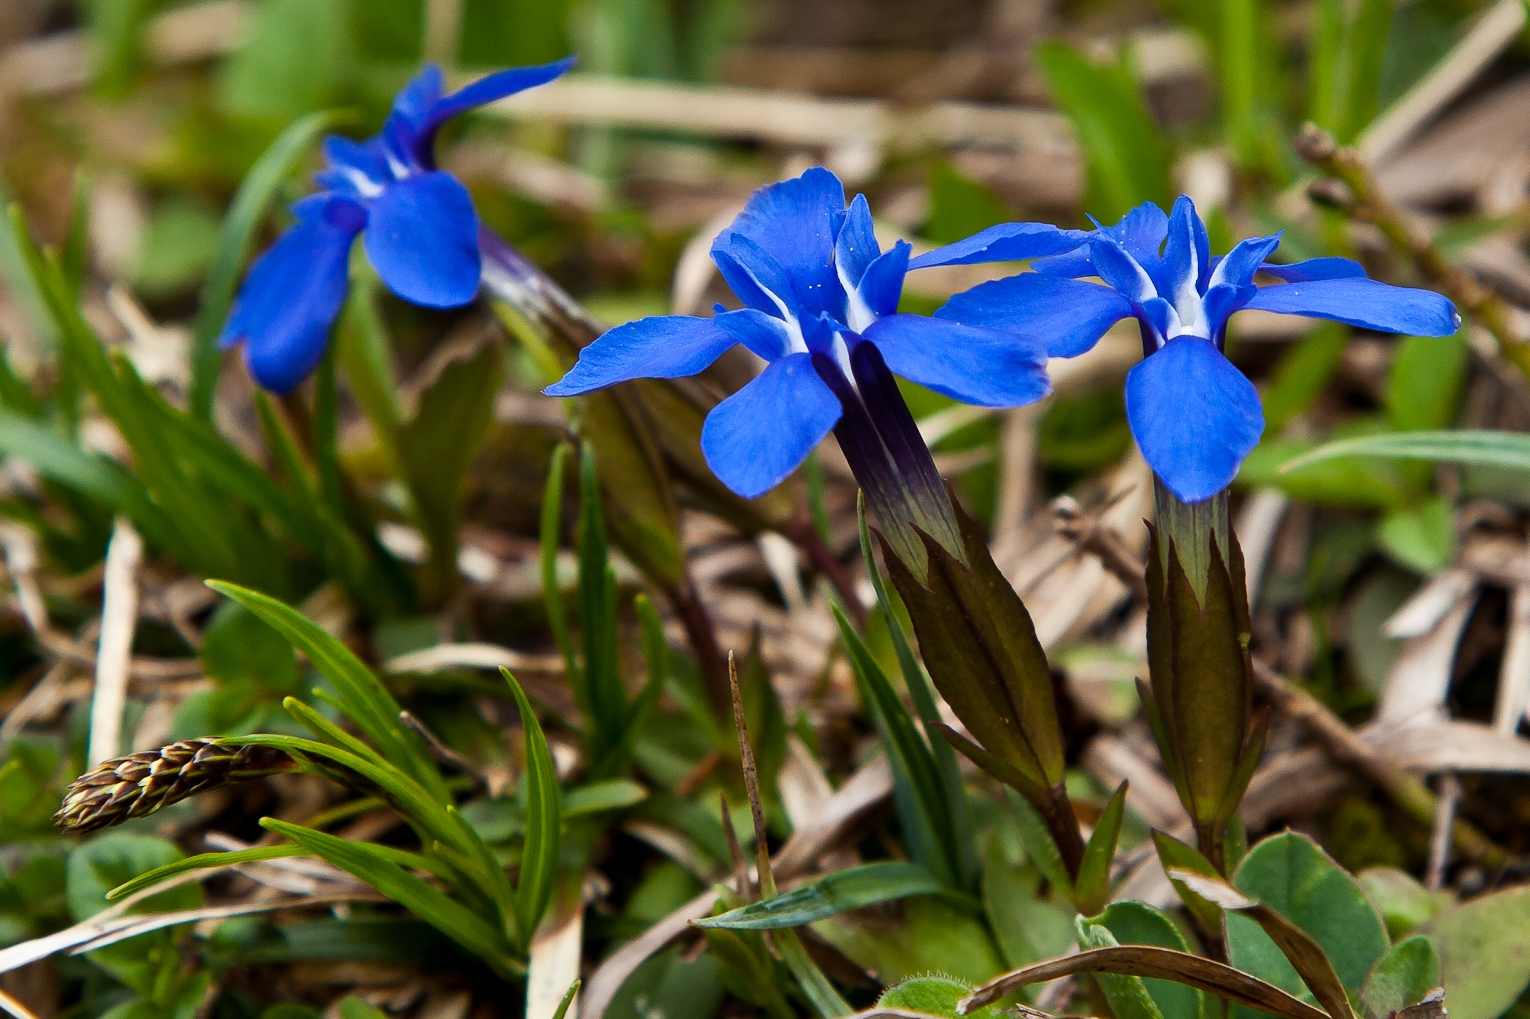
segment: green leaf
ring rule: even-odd
[[[928,178],[930,209],[921,235],[936,244],[949,244],[1014,218],[1004,201],[988,187],[972,179],[945,162],[938,162],[931,167]]]
[[[216,83],[219,105],[235,116],[285,121],[334,102],[351,67],[348,17],[351,5],[343,0],[270,0],[255,11],[247,42],[223,63]]]
[[[1342,985],[1357,994],[1373,966],[1388,948],[1388,936],[1380,917],[1358,884],[1307,837],[1289,832],[1268,838],[1251,849],[1238,868],[1233,883],[1241,892],[1267,905],[1313,939],[1328,958]],[[1287,959],[1253,919],[1229,911],[1225,920],[1230,961],[1237,967],[1294,993],[1304,993],[1304,985]]]
[[[878,1008],[896,1009],[952,1019],[958,1019],[957,1003],[973,990],[967,984],[945,977],[937,976],[923,976],[909,979],[888,988],[877,1001]],[[1006,1013],[994,1004],[964,1014],[977,1019],[1001,1019]]]
[[[1451,893],[1430,891],[1411,875],[1399,869],[1388,867],[1370,867],[1357,874],[1357,880],[1384,919],[1389,933],[1394,940],[1402,938],[1453,904]]]
[[[894,774],[894,795],[910,856],[946,888],[958,888],[953,846],[949,844],[950,825],[942,784],[930,751],[874,657],[836,604],[831,607],[861,695],[877,726]]]
[[[1152,836],[1161,865],[1166,873],[1176,868],[1181,868],[1213,878],[1220,878],[1218,871],[1198,850],[1183,843],[1162,832],[1154,830]],[[1218,906],[1192,891],[1183,882],[1171,880],[1171,884],[1190,913],[1203,931],[1220,931],[1222,924],[1222,911]]]
[[[997,831],[985,851],[982,885],[983,902],[989,925],[1008,965],[1018,967],[1065,954],[1074,940],[1073,920],[1075,909],[1063,901],[1060,890],[1045,898],[1040,895],[1041,875],[1038,868],[1028,863],[1018,865],[1008,860]]]
[[[1094,977],[1107,998],[1115,1019],[1165,1019],[1148,991],[1142,977],[1100,973]],[[1086,950],[1118,947],[1118,942],[1108,928],[1080,917],[1076,922],[1080,948]]]
[[[1443,984],[1449,988],[1449,1010],[1451,1019],[1495,1019],[1507,1011],[1530,984],[1530,886],[1522,886],[1486,895],[1441,914],[1421,929],[1438,952]]]
[[[1136,902],[1117,902],[1108,906],[1100,916],[1082,922],[1107,928],[1118,944],[1126,945],[1150,945],[1190,953],[1191,947],[1181,931],[1170,917],[1146,903]],[[1154,978],[1143,978],[1143,984],[1165,1019],[1199,1019],[1206,1014],[1207,1003],[1202,993],[1187,985]]]
[[[844,869],[765,900],[747,905],[720,915],[695,921],[695,925],[704,928],[744,929],[778,929],[802,926],[852,909],[913,896],[941,893],[943,887],[922,867],[900,862],[876,862]]]
[[[1288,421],[1305,411],[1321,393],[1339,366],[1349,338],[1349,328],[1333,323],[1325,323],[1290,348],[1275,366],[1269,383],[1262,395],[1267,435],[1276,436]]]
[[[240,680],[252,680],[265,689],[281,695],[296,693],[300,689],[302,680],[289,642],[249,610],[235,603],[224,603],[215,613],[203,632],[203,645],[199,652],[199,658],[207,675],[225,683]]]
[[[578,531],[580,641],[583,663],[575,693],[587,724],[586,749],[593,775],[609,776],[624,737],[628,707],[618,659],[619,627],[615,573],[610,563],[595,452],[587,443],[580,450],[580,507]]]
[[[1241,486],[1252,488],[1277,488],[1297,499],[1337,506],[1390,509],[1406,504],[1410,496],[1408,481],[1396,465],[1369,463],[1360,457],[1347,455],[1347,448],[1332,456],[1316,455],[1319,451],[1338,446],[1348,447],[1349,441],[1342,440],[1312,450],[1312,443],[1302,440],[1275,439],[1259,445],[1244,462],[1237,479]]]
[[[1389,371],[1384,399],[1387,420],[1392,429],[1399,432],[1444,429],[1454,423],[1462,396],[1470,348],[1462,334],[1437,337],[1407,337],[1400,344]],[[1411,464],[1399,465],[1416,491],[1428,488],[1429,472],[1427,465]]]
[[[376,743],[383,757],[409,774],[438,804],[452,801],[442,778],[419,737],[399,723],[400,706],[374,674],[341,642],[293,608],[266,595],[225,582],[210,580],[208,586],[248,608],[305,654],[334,687],[347,714]]]
[[[280,188],[319,137],[339,123],[342,116],[329,110],[310,114],[289,124],[248,171],[229,205],[217,238],[217,248],[191,332],[191,391],[186,403],[194,418],[211,422],[220,356],[216,340],[230,309],[258,230]]]
[[[1136,82],[1126,64],[1100,65],[1088,59],[1082,52],[1062,42],[1046,42],[1037,49],[1037,61],[1055,100],[1072,120],[1086,157],[1088,181],[1087,209],[1103,223],[1113,223],[1134,207],[1149,200],[1167,208],[1172,198],[1169,149],[1158,126],[1152,119]]]
[[[1376,116],[1379,108],[1384,64],[1392,19],[1393,0],[1363,0],[1350,31],[1349,60],[1350,77],[1345,121],[1339,133],[1339,141],[1346,143],[1354,141]]]
[[[1327,443],[1286,461],[1279,468],[1282,473],[1292,473],[1343,458],[1371,457],[1482,465],[1530,472],[1530,434],[1484,430],[1426,430],[1364,436]]]
[[[27,462],[42,476],[67,487],[129,518],[151,544],[169,551],[184,562],[195,562],[196,552],[185,545],[185,539],[161,509],[154,504],[139,481],[112,461],[82,449],[52,431],[8,410],[0,410],[0,452]]]
[[[562,800],[562,817],[567,820],[637,805],[647,799],[648,791],[643,785],[629,779],[613,779],[593,783],[572,789]]]
[[[478,447],[493,421],[493,403],[501,379],[501,352],[498,342],[489,342],[471,355],[447,364],[420,397],[416,415],[398,428],[397,443],[400,465],[412,497],[417,521],[430,549],[423,576],[422,596],[428,605],[440,605],[455,589],[458,576],[458,536],[461,512],[461,488]]]
[[[1415,1004],[1441,983],[1440,963],[1433,946],[1427,937],[1418,935],[1397,943],[1378,961],[1368,977],[1361,993],[1361,1000],[1368,1019],[1386,1019],[1405,1006]]]
[[[348,996],[340,1002],[338,1012],[341,1019],[387,1019],[384,1013],[363,1000],[354,996]]]
[[[1394,510],[1384,517],[1378,526],[1378,538],[1383,548],[1399,563],[1427,576],[1443,571],[1454,559],[1456,540],[1453,504],[1447,499],[1429,499],[1417,507]]]
[[[1018,826],[1021,839],[1029,858],[1039,869],[1049,882],[1071,901],[1075,896],[1075,891],[1060,852],[1041,814],[1023,797],[1006,788],[1005,792]]]
[[[116,887],[170,865],[183,863],[183,854],[174,844],[157,837],[120,832],[115,832],[94,839],[73,850],[68,857],[66,893],[70,914],[76,922],[85,920],[108,907],[110,894]],[[172,912],[196,908],[202,904],[201,888],[196,885],[183,885],[146,899],[138,908],[141,912]]]
[[[116,900],[131,895],[177,875],[197,870],[304,855],[308,855],[302,848],[294,845],[271,845],[230,852],[216,852],[176,859],[139,875],[112,888],[104,894],[107,900]]]
[[[400,904],[485,961],[504,970],[518,969],[509,959],[504,945],[492,925],[432,885],[406,870],[372,844],[354,842],[272,818],[262,818],[261,825],[353,875]]]
[[[339,356],[351,391],[371,422],[380,447],[395,473],[398,469],[397,433],[402,413],[398,396],[399,387],[393,365],[393,344],[377,304],[380,282],[373,271],[353,272],[350,292],[335,340]]]
[[[540,514],[540,572],[543,596],[550,627],[565,662],[566,675],[572,689],[580,689],[582,680],[557,570],[557,554],[559,550],[565,466],[571,448],[566,442],[557,444],[551,456]]]
[[[1095,827],[1087,844],[1075,888],[1075,896],[1079,911],[1087,916],[1092,916],[1104,908],[1110,893],[1110,868],[1114,857],[1124,815],[1127,782],[1123,781],[1112,796]]]
[[[549,902],[557,880],[561,835],[561,796],[555,768],[545,736],[533,709],[522,688],[509,671],[502,668],[502,673],[514,696],[524,732],[526,757],[524,783],[526,834],[515,898],[516,921],[524,945],[529,946]]]
[[[569,987],[551,1019],[563,1019],[567,1014],[582,983],[581,979],[576,979]]]

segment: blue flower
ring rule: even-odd
[[[552,64],[498,72],[445,96],[440,68],[430,64],[398,94],[381,134],[361,143],[332,135],[325,142],[326,167],[315,179],[324,189],[293,206],[297,222],[253,264],[218,342],[225,349],[244,341],[247,367],[260,386],[278,393],[288,393],[312,373],[323,357],[332,324],[347,296],[349,251],[357,234],[365,231],[364,249],[381,279],[397,295],[416,304],[437,308],[457,307],[473,301],[480,283],[479,222],[468,192],[458,180],[435,167],[434,140],[441,125],[458,114],[556,78],[573,65],[572,57]]]
[[[1134,316],[1141,328],[1145,358],[1128,375],[1125,396],[1129,424],[1147,462],[1181,502],[1200,503],[1228,487],[1265,428],[1255,387],[1223,355],[1226,324],[1234,312],[1247,308],[1333,320],[1372,330],[1419,335],[1447,335],[1459,328],[1461,318],[1447,298],[1429,291],[1394,287],[1368,279],[1358,262],[1331,256],[1283,266],[1266,262],[1279,245],[1280,235],[1245,239],[1223,257],[1211,258],[1206,230],[1188,197],[1180,197],[1169,216],[1152,203],[1133,209],[1117,225],[1088,231],[1065,230],[1038,223],[1002,224],[912,260],[909,268],[1031,259],[1034,271],[987,283],[958,295],[935,313],[937,318],[1012,332],[1045,344],[1050,356],[1071,357],[1089,350],[1116,321]],[[1284,281],[1283,285],[1257,286],[1258,272]],[[1104,286],[1081,280],[1098,276]]]
[[[870,209],[861,195],[847,207],[842,184],[829,170],[813,167],[799,177],[762,188],[712,246],[714,262],[745,308],[731,311],[718,304],[712,317],[666,316],[646,318],[611,329],[582,351],[577,364],[547,393],[570,397],[636,378],[671,378],[697,374],[738,343],[769,363],[763,373],[710,411],[700,441],[709,466],[726,485],[745,498],[757,497],[786,479],[840,420],[845,409],[836,391],[873,406],[857,386],[857,350],[872,345],[892,372],[961,401],[988,406],[1014,406],[1033,402],[1048,393],[1044,347],[994,329],[896,312],[912,247],[902,240],[883,253],[874,235]]]

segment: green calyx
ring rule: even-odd
[[[921,580],[914,564],[902,560],[881,533],[877,534],[893,582],[909,611],[929,674],[939,691],[976,742],[947,729],[942,734],[983,770],[1020,792],[1043,815],[1071,872],[1076,873],[1084,848],[1064,788],[1065,758],[1049,666],[1027,609],[992,559],[980,528],[953,499],[966,562],[918,528],[928,560],[928,574]]]
[[[1254,717],[1252,706],[1253,671],[1249,650],[1250,618],[1242,554],[1235,537],[1228,533],[1229,555],[1224,559],[1220,542],[1212,539],[1194,554],[1183,553],[1179,544],[1154,527],[1148,565],[1148,647],[1151,687],[1140,690],[1162,757],[1180,798],[1195,825],[1201,852],[1221,867],[1222,840],[1262,752],[1268,717]],[[1199,596],[1189,570],[1204,563]]]

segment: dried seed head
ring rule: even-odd
[[[142,817],[204,790],[288,770],[296,764],[285,752],[273,748],[243,745],[228,745],[204,738],[177,742],[157,750],[140,752],[105,762],[76,779],[67,789],[61,807],[52,820],[65,833],[82,834],[104,829],[132,818]]]

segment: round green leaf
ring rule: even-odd
[[[1420,930],[1430,938],[1439,954],[1444,985],[1448,988],[1448,1008],[1452,1019],[1496,1019],[1515,1002],[1530,982],[1530,887],[1520,887],[1482,897],[1441,914]]]

